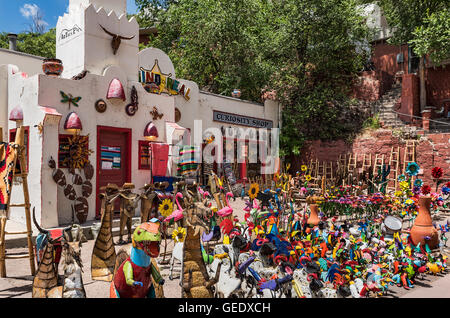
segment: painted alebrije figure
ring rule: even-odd
[[[161,236],[159,231],[160,223],[159,219],[153,218],[149,222],[139,225],[133,233],[131,255],[117,268],[117,261],[114,277],[110,287],[110,298],[156,298],[155,287],[152,281],[152,277],[157,285],[161,286],[164,284],[164,280],[160,274],[158,269],[152,259],[158,257],[160,248]]]

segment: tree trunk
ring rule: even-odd
[[[425,57],[421,57],[420,60],[419,68],[420,88],[420,109],[421,111],[425,110],[426,103],[427,99],[426,93],[425,78]]]

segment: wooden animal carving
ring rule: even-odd
[[[38,270],[33,280],[32,289],[32,298],[85,298],[86,294],[84,288],[82,278],[81,247],[82,233],[80,229],[76,239],[71,239],[69,234],[73,226],[63,229],[63,237],[52,238],[49,231],[42,229],[36,221],[35,216],[35,210],[33,207],[33,221],[40,233],[40,237],[36,240],[42,243],[43,253],[39,263]],[[56,252],[55,245],[62,244],[63,268],[64,272],[63,279],[63,284],[58,284],[58,265],[56,262]]]
[[[97,280],[110,282],[112,280],[116,256],[113,240],[112,231],[112,224],[113,202],[119,195],[119,194],[107,189],[106,194],[100,194],[102,214],[101,225],[100,230],[95,243],[92,255],[91,264],[91,276],[93,280]]]
[[[113,49],[113,53],[115,56],[121,44],[121,41],[124,40],[130,40],[134,38],[136,36],[128,37],[124,37],[117,34],[115,34],[109,31],[102,26],[100,24],[100,26],[104,31],[106,33],[111,36],[112,36],[112,40],[111,45]]]
[[[125,225],[127,226],[128,234],[128,238],[127,243],[131,243],[131,237],[132,219],[135,214],[135,210],[138,204],[141,196],[131,192],[131,189],[134,189],[134,185],[130,183],[125,183],[123,188],[120,192],[120,228],[119,239],[118,244],[125,244],[125,241],[123,239]]]

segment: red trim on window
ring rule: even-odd
[[[23,126],[24,128],[24,137],[27,139],[23,141],[26,142],[26,153],[27,167],[26,172],[28,172],[29,166],[29,141],[30,133],[29,135],[30,129],[29,131],[29,126]],[[10,129],[9,133],[9,137],[10,143],[14,142],[15,140],[16,133],[17,129],[15,127],[14,129]]]

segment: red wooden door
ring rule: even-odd
[[[109,183],[115,184],[121,188],[125,182],[131,182],[131,129],[127,129],[99,126],[97,130],[97,186],[96,213],[97,217],[100,217],[100,208],[101,210],[99,195],[101,187],[105,186]],[[119,200],[115,200],[115,212],[119,213]]]

